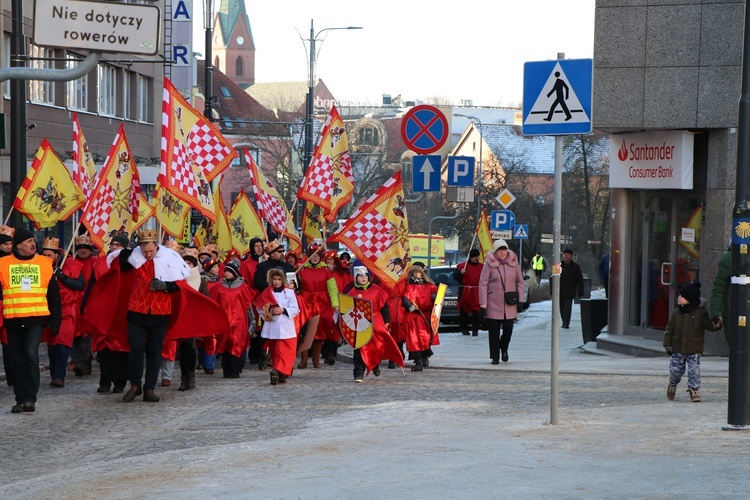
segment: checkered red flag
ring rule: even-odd
[[[247,163],[254,195],[259,215],[270,223],[275,230],[284,233],[287,225],[287,209],[282,197],[278,193],[276,189],[271,182],[267,180],[247,150],[248,149],[244,149],[244,153]]]
[[[235,155],[234,150],[215,128],[206,122],[197,122],[189,134],[188,147],[196,164],[200,167],[209,181],[212,179],[226,167],[221,168],[217,173],[217,171],[223,163],[226,158],[232,159]]]
[[[338,242],[344,244],[374,275],[378,277],[385,288],[391,289],[406,276],[405,271],[409,262],[408,225],[400,171],[397,171],[389,180],[361,205],[359,209],[334,233],[328,238],[328,242]]]

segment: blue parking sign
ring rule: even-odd
[[[447,186],[453,186],[470,187],[474,185],[474,176],[475,158],[472,156],[448,156],[448,171]]]
[[[509,210],[496,210],[491,212],[491,231],[512,231],[515,224],[515,214]]]

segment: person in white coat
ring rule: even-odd
[[[263,316],[264,322],[261,332],[261,337],[266,339],[266,343],[273,368],[270,372],[270,383],[274,385],[285,382],[292,374],[297,355],[297,339],[298,335],[293,318],[299,314],[299,308],[294,289],[288,288],[285,273],[279,269],[270,269],[267,274],[267,281],[270,286],[254,300],[259,316]]]

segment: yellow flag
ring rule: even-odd
[[[86,200],[84,194],[72,180],[69,172],[57,156],[48,141],[44,139],[24,179],[14,202],[13,207],[34,222],[36,229],[52,227],[59,221],[68,219],[75,211],[84,207]]]
[[[301,255],[302,253],[302,245],[301,240],[297,232],[291,212],[287,212],[286,228],[283,234],[288,239],[289,249]]]
[[[367,200],[360,207],[329,239],[329,243],[336,241],[344,244],[375,276],[381,280],[382,285],[391,290],[400,280],[405,278],[409,259],[409,235],[407,215],[400,170],[398,171]]]
[[[184,237],[185,223],[187,217],[191,209],[190,205],[173,195],[165,189],[157,182],[154,193],[154,202],[155,216],[161,225],[162,229],[168,234],[179,240]]]
[[[488,218],[485,210],[483,209],[477,228],[476,233],[480,251],[480,258],[483,263],[486,255],[492,252],[493,243],[490,232]]]
[[[246,193],[242,190],[238,196],[229,214],[229,222],[232,238],[232,247],[242,255],[250,251],[249,244],[251,239],[257,237],[265,240],[267,239],[262,222],[255,211]]]
[[[108,252],[111,238],[118,234],[126,231],[129,223],[138,221],[141,189],[140,178],[136,164],[133,158],[126,138],[123,124],[121,124],[97,182],[97,186],[80,220],[87,229],[94,245],[104,253]]]
[[[309,241],[317,238],[324,239],[322,228],[324,221],[321,207],[318,206],[311,202],[306,202],[305,205],[302,227],[303,234]]]
[[[232,236],[229,225],[228,218],[223,202],[221,194],[221,180],[214,193],[214,198],[213,202],[216,209],[216,220],[213,224],[212,233],[213,242],[217,245],[219,253],[219,261],[223,262],[227,254],[232,248]]]

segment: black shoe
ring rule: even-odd
[[[395,369],[397,365],[396,364],[395,362],[391,361],[389,361],[388,365],[388,369]]]
[[[97,393],[100,394],[109,394],[110,392],[110,388],[108,387],[103,386],[99,386],[97,390]]]
[[[373,375],[376,377],[380,377],[381,375],[381,370],[379,366],[376,366],[373,370]]]
[[[35,403],[33,402],[24,402],[22,406],[23,411],[26,412],[34,412],[35,410]]]
[[[336,360],[335,361],[335,357],[331,356],[327,358],[326,357],[325,363],[329,365],[334,365]]]
[[[472,336],[476,336],[474,337],[478,336],[478,332],[474,332],[473,331]]]
[[[265,370],[271,357],[267,354],[261,358],[261,359],[258,364],[258,370],[261,371]]]
[[[499,365],[499,360],[495,359],[494,358],[491,362],[492,365]]]
[[[272,369],[269,374],[270,376],[270,384],[272,385],[276,385],[278,384],[280,379],[278,371],[274,369]]]
[[[503,362],[508,362],[508,358],[509,359],[507,350],[502,350],[502,354],[501,358]]]
[[[143,396],[143,401],[146,402],[158,402],[160,401],[160,397],[156,395],[153,389],[151,390],[146,390]]]
[[[466,336],[470,335],[469,334],[468,330],[463,330],[461,331],[462,335]]]
[[[24,412],[23,407],[23,405],[19,404],[17,404],[12,406],[11,411],[13,413],[22,413]]]
[[[119,393],[123,393],[124,391],[125,385],[115,385],[113,389],[112,388],[112,393],[118,394]]]
[[[423,358],[423,367],[429,367],[429,359],[430,358],[427,357]]]
[[[415,372],[419,372],[423,371],[423,365],[419,364],[421,365],[416,365],[412,367],[411,366],[411,371]]]

